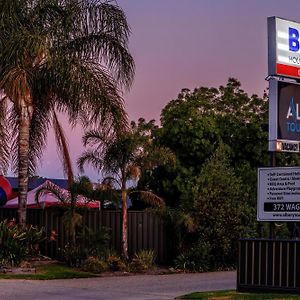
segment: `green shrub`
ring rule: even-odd
[[[109,243],[111,238],[110,233],[110,229],[109,229],[105,227],[101,227],[99,231],[94,231],[89,228],[85,227],[81,233],[79,237],[79,241],[88,251],[88,255],[91,256],[96,256],[103,259],[107,257],[108,255]]]
[[[88,254],[88,250],[76,245],[71,245],[73,244],[68,243],[61,251],[63,259],[69,267],[81,267],[82,264],[85,259],[87,258]]]
[[[0,264],[7,265],[16,266],[29,255],[38,253],[39,245],[45,238],[43,229],[38,229],[31,225],[23,229],[18,226],[14,220],[9,221],[5,220],[0,223]]]
[[[82,269],[87,272],[96,273],[100,273],[108,270],[108,265],[106,262],[102,260],[97,257],[90,256],[83,262],[82,267]]]
[[[38,228],[31,225],[29,225],[25,230],[25,240],[29,255],[35,255],[39,253],[39,248],[40,244],[46,240],[46,237],[44,228],[38,229]]]
[[[127,270],[127,266],[126,265],[119,256],[114,255],[110,255],[109,257],[108,255],[107,261],[109,268],[112,271],[125,271]]]
[[[153,267],[155,259],[155,252],[152,250],[141,250],[136,254],[135,255],[130,264],[130,270],[134,272],[144,272],[148,270]]]
[[[175,268],[180,269],[185,271],[198,272],[203,272],[211,270],[211,251],[210,246],[206,243],[201,243],[199,242],[189,249],[185,251],[176,258],[174,264],[175,262]]]

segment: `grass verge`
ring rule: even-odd
[[[194,293],[182,296],[176,299],[191,299],[212,300],[266,300],[268,299],[279,300],[300,299],[300,295],[282,294],[258,293],[239,293],[235,291],[219,291],[215,292],[204,292]]]
[[[11,274],[13,273],[0,274],[0,279],[22,279],[39,280],[60,279],[83,278],[96,277],[96,275],[91,273],[85,272],[75,269],[67,267],[63,265],[55,264],[50,264],[52,265],[41,266],[36,268],[36,273],[24,274]]]

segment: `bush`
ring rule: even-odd
[[[81,267],[84,261],[89,257],[96,257],[101,260],[106,259],[107,255],[110,238],[109,229],[102,227],[99,231],[95,232],[87,227],[83,227],[76,235],[75,244],[69,242],[61,251],[62,258],[68,266],[75,267]]]
[[[211,250],[209,244],[205,243],[197,243],[192,247],[181,254],[175,259],[175,268],[185,270],[183,271],[199,272],[203,272],[211,270]]]
[[[29,225],[25,230],[25,235],[26,233],[25,240],[27,247],[29,256],[30,255],[34,255],[39,254],[39,248],[40,244],[46,240],[45,231],[43,227],[40,229],[31,225]]]
[[[144,272],[148,270],[153,267],[155,259],[155,252],[152,250],[141,250],[136,254],[135,255],[130,264],[130,270],[134,272]]]
[[[112,271],[125,271],[127,270],[127,266],[126,265],[119,256],[114,255],[110,255],[109,257],[108,255],[107,261],[109,268]]]
[[[71,267],[81,267],[82,264],[85,259],[86,259],[88,255],[88,251],[79,246],[70,244],[68,243],[62,250],[62,256],[67,265]]]
[[[5,220],[0,223],[0,264],[13,266],[17,266],[29,255],[37,253],[39,248],[39,244],[45,239],[44,234],[44,230],[42,229],[39,230],[31,225],[25,229],[19,228],[19,227],[14,220],[9,221]]]
[[[99,231],[94,231],[89,228],[85,227],[81,234],[80,238],[80,242],[88,249],[88,254],[89,256],[93,256],[101,258],[106,258],[108,254],[109,244],[111,238],[110,233],[110,229],[109,229],[105,227],[101,227]]]
[[[108,265],[106,262],[102,260],[97,257],[90,256],[83,262],[82,267],[82,269],[87,272],[96,273],[100,273],[108,270]]]

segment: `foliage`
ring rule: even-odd
[[[0,223],[0,264],[4,264],[4,265],[8,264],[12,266],[16,266],[20,264],[22,260],[26,257],[28,253],[27,248],[25,243],[26,239],[26,233],[18,228],[18,226],[13,222],[5,220]]]
[[[172,239],[169,243],[168,247],[170,248],[170,251],[173,255],[173,257],[176,256],[183,251],[186,246],[194,242],[195,239],[197,239],[197,236],[195,237],[196,226],[194,218],[192,214],[192,210],[183,209],[183,208],[178,209],[172,208],[167,208],[167,209],[163,217],[164,217],[165,222],[167,230],[172,233]]]
[[[223,266],[227,264],[234,264],[236,260],[236,242],[238,238],[243,237],[255,236],[255,225],[254,208],[250,207],[244,199],[248,196],[244,192],[241,179],[236,176],[232,167],[230,167],[228,157],[227,158],[225,147],[221,145],[217,150],[210,160],[206,162],[193,190],[193,214],[199,240],[207,243],[210,247],[214,262],[213,267]]]
[[[256,95],[249,96],[241,88],[241,84],[235,79],[229,78],[227,85],[216,88],[199,87],[192,91],[185,89],[178,95],[177,99],[170,101],[163,110],[161,116],[161,128],[151,128],[155,144],[168,148],[176,155],[176,165],[167,165],[161,166],[149,172],[144,172],[138,184],[138,188],[142,189],[146,187],[163,197],[167,206],[166,215],[169,224],[172,229],[174,254],[177,255],[196,243],[207,243],[216,259],[215,264],[232,263],[236,247],[233,241],[240,236],[255,236],[257,224],[255,220],[257,167],[269,165],[269,155],[267,149],[267,109],[268,101],[266,93],[261,99]],[[288,161],[294,164],[300,159],[290,154],[288,159],[284,159],[278,154],[278,165],[284,165],[284,161]],[[207,159],[212,159],[210,164]]]
[[[108,264],[104,261],[94,256],[89,256],[83,263],[81,267],[83,271],[94,273],[100,273],[108,270]]]
[[[127,270],[127,266],[126,265],[120,257],[116,255],[110,255],[109,257],[108,255],[107,261],[109,268],[112,271],[125,271]]]
[[[176,269],[180,269],[184,271],[197,272],[203,272],[212,270],[212,266],[211,265],[212,259],[210,246],[208,243],[204,242],[198,242],[190,248],[185,250],[179,255],[177,257],[174,262],[175,267]]]
[[[80,267],[88,257],[96,257],[100,260],[106,259],[109,249],[110,236],[108,228],[103,227],[98,231],[94,231],[84,226],[79,230],[77,232],[75,242],[76,243],[70,242],[61,250],[62,259],[66,262],[68,266],[73,267]]]
[[[88,251],[89,256],[94,256],[100,258],[106,258],[109,250],[109,244],[111,239],[110,230],[110,229],[105,227],[101,227],[99,231],[94,231],[89,228],[85,227],[84,227],[82,231],[79,234],[78,240]]]
[[[169,102],[162,112],[161,117],[162,127],[154,131],[158,143],[171,149],[176,155],[177,163],[175,167],[169,166],[155,170],[148,180],[149,187],[164,197],[168,206],[175,207],[181,205],[190,206],[190,196],[192,188],[207,158],[211,157],[221,142],[228,147],[230,164],[242,179],[242,183],[248,191],[248,201],[254,205],[256,197],[256,167],[267,165],[269,161],[267,149],[267,97],[260,98],[255,95],[249,96],[241,89],[241,85],[237,80],[230,78],[226,86],[221,86],[217,88],[211,88],[201,87],[191,91],[185,89],[179,94],[178,98]]]
[[[103,130],[92,130],[85,133],[83,139],[84,146],[92,147],[84,152],[77,162],[80,170],[84,171],[83,166],[88,163],[92,165],[99,173],[101,172],[104,178],[103,185],[113,187],[121,192],[122,206],[122,255],[124,259],[128,260],[127,221],[127,198],[130,193],[138,193],[141,200],[146,201],[150,204],[164,209],[164,203],[163,199],[150,191],[146,191],[138,190],[130,191],[128,187],[128,182],[138,180],[142,172],[155,169],[158,166],[167,163],[174,163],[174,156],[170,150],[165,147],[159,147],[154,144],[148,127],[152,127],[153,122],[146,123],[143,119],[140,119],[138,124],[132,122],[130,128],[126,128],[118,134],[110,134]]]
[[[35,197],[35,201],[38,203],[41,196],[50,193],[59,200],[67,209],[63,216],[63,223],[67,232],[71,242],[75,245],[76,241],[76,236],[78,229],[82,227],[82,215],[75,210],[79,201],[83,201],[87,203],[94,200],[92,200],[81,195],[78,193],[82,193],[85,195],[90,196],[94,195],[93,194],[92,184],[88,177],[79,177],[74,181],[73,181],[68,191],[62,189],[56,185],[50,182],[46,185],[36,191]]]
[[[148,270],[152,267],[153,267],[155,259],[156,256],[154,251],[152,250],[140,250],[134,257],[131,262],[129,267],[132,272],[144,272]]]
[[[41,228],[40,229],[31,225],[28,225],[25,229],[25,234],[26,232],[25,239],[26,245],[28,252],[29,255],[34,255],[39,254],[39,247],[42,242],[46,241],[45,229],[43,227]]]
[[[19,265],[28,255],[36,254],[39,250],[39,244],[45,240],[45,233],[43,228],[39,229],[31,225],[26,228],[20,228],[14,220],[9,221],[6,219],[0,223],[0,264],[15,266]]]
[[[74,0],[64,1],[1,0],[0,42],[0,90],[1,94],[0,109],[0,136],[2,142],[0,148],[0,172],[6,173],[11,155],[13,161],[12,169],[19,174],[19,188],[20,194],[19,221],[24,227],[26,223],[26,200],[28,175],[34,173],[46,144],[47,132],[52,122],[57,129],[55,111],[67,114],[69,121],[73,125],[79,121],[88,127],[94,121],[112,131],[117,131],[127,125],[127,118],[120,92],[121,88],[129,88],[133,80],[134,72],[134,61],[128,50],[129,27],[125,15],[118,5],[111,2],[98,0],[92,1],[85,0],[81,1]],[[59,148],[64,148],[64,144],[59,144]]]
[[[62,249],[61,250],[61,254],[63,259],[69,267],[80,267],[85,259],[87,258],[88,254],[88,250],[84,248],[83,248],[79,245],[75,245],[71,243],[69,243]]]
[[[71,209],[67,209],[69,210],[66,210],[62,218],[63,223],[68,235],[70,238],[72,243],[75,245],[76,241],[76,235],[78,228],[80,228],[82,225],[82,215],[76,212]]]
[[[67,112],[71,121],[75,121],[78,115],[87,123],[93,118],[99,120],[107,125],[123,124],[126,119],[123,109],[122,99],[117,92],[120,86],[129,87],[133,79],[134,71],[134,62],[128,51],[128,45],[129,27],[125,16],[120,7],[111,3],[99,0],[91,2],[85,0],[80,2],[74,0],[58,2],[54,0],[44,1],[12,1],[2,0],[1,33],[1,48],[0,63],[1,67],[0,80],[0,88],[5,94],[5,101],[10,100],[14,105],[13,112],[18,113],[22,104],[22,96],[26,96],[28,103],[24,103],[32,109],[32,123],[30,140],[35,144],[30,153],[32,159],[31,164],[35,163],[42,146],[44,145],[45,131],[48,127],[51,116],[51,109],[57,106],[59,111]],[[90,111],[91,115],[87,117],[85,111]]]

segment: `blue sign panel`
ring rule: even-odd
[[[277,139],[284,140],[296,141],[300,141],[300,85],[286,82],[278,82],[278,126]]]

